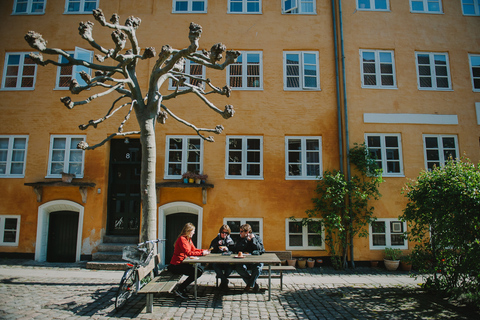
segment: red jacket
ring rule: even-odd
[[[185,236],[181,236],[175,241],[174,252],[170,264],[177,265],[181,263],[187,256],[203,256],[203,249],[197,249],[193,243],[191,239],[189,239]]]

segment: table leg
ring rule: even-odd
[[[268,296],[268,301],[272,300],[271,299],[271,266],[269,263],[268,268],[269,275],[268,280],[268,291],[269,289]]]
[[[196,301],[197,297],[197,277],[198,263],[193,264],[195,265],[195,269],[194,276],[195,280],[194,285],[194,298]]]

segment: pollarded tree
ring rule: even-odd
[[[222,111],[205,97],[211,94],[230,95],[231,91],[228,86],[221,88],[216,87],[208,80],[184,73],[184,64],[187,59],[209,68],[223,70],[230,64],[235,62],[240,53],[236,51],[226,51],[226,47],[220,43],[213,45],[210,51],[198,52],[202,27],[194,23],[190,24],[189,38],[190,44],[187,48],[176,50],[165,44],[157,56],[153,47],[147,47],[142,50],[137,41],[136,31],[140,25],[142,19],[130,16],[122,26],[118,14],[113,14],[108,23],[101,9],[93,11],[94,19],[102,26],[114,30],[111,35],[115,47],[108,49],[96,42],[93,36],[93,22],[80,22],[78,30],[81,37],[100,53],[95,56],[98,63],[77,59],[62,49],[48,47],[41,34],[31,31],[25,35],[25,39],[32,48],[38,50],[40,54],[31,53],[30,57],[40,66],[51,64],[58,66],[80,66],[94,71],[93,77],[83,71],[79,73],[86,84],[81,86],[75,79],[71,80],[69,89],[72,94],[89,93],[88,89],[99,88],[102,92],[92,94],[83,100],[75,101],[70,97],[62,97],[61,101],[69,109],[87,104],[96,99],[111,94],[118,94],[103,117],[78,126],[82,131],[90,127],[95,128],[121,110],[125,109],[125,120],[120,124],[118,131],[97,144],[90,146],[85,142],[79,144],[78,148],[85,150],[95,149],[115,137],[139,134],[142,147],[141,178],[142,224],[141,241],[156,238],[156,194],[155,190],[156,166],[156,146],[155,131],[156,123],[165,124],[168,116],[191,128],[204,140],[214,142],[213,137],[205,137],[204,132],[222,133],[223,125],[217,125],[214,129],[200,128],[176,115],[165,105],[166,101],[188,94],[194,94],[208,107],[227,119],[234,115],[234,108],[228,104]],[[147,91],[143,91],[139,83],[136,69],[139,61],[155,57],[157,59],[150,74]],[[123,132],[124,125],[134,111],[140,128],[137,132]],[[159,91],[163,84],[170,79],[176,81],[176,89],[172,94],[162,95]],[[55,60],[44,60],[42,54],[46,54],[63,57],[68,62],[62,63]],[[101,64],[108,59],[112,59],[110,65]]]

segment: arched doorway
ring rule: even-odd
[[[162,264],[168,264],[173,253],[173,245],[185,223],[192,222],[196,227],[196,240],[194,236],[194,243],[197,248],[201,248],[202,238],[203,212],[203,208],[194,204],[186,202],[173,202],[159,207],[158,228],[158,234],[160,239],[167,239],[167,242],[159,246],[158,250],[160,254]]]
[[[51,214],[56,215],[56,213],[65,212],[71,212],[75,214],[76,219],[72,219],[72,216],[69,217],[71,221],[77,222],[76,226],[76,236],[73,240],[75,248],[75,252],[74,261],[76,262],[80,261],[82,237],[84,210],[83,206],[71,201],[65,200],[54,200],[39,206],[38,213],[36,242],[35,253],[35,260],[43,262],[47,260],[48,243],[49,237],[50,222]]]

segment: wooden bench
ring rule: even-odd
[[[169,271],[165,269],[166,270],[161,271],[160,274],[138,291],[137,294],[146,294],[146,313],[152,313],[153,309],[153,299],[154,295],[161,292],[166,293],[166,292],[171,293],[171,292],[183,275],[181,274],[174,274]]]
[[[271,273],[272,271],[271,278],[280,279],[280,290],[283,290],[283,271],[294,271],[297,269],[293,266],[277,265],[272,265],[271,268]],[[280,260],[292,260],[292,255],[291,251],[266,251],[266,253],[275,253]],[[263,266],[262,270],[262,274],[260,274],[259,278],[268,278],[268,274],[269,266]],[[241,276],[235,273],[235,274],[231,273],[228,278],[241,278]],[[219,279],[216,275],[216,286],[217,288]]]

